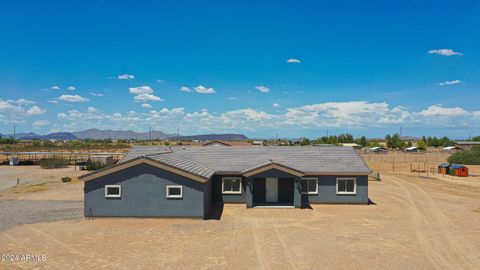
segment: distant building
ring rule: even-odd
[[[209,141],[202,144],[200,145],[203,146],[251,146],[252,144],[248,142],[244,141],[230,141],[212,140],[214,141]]]
[[[378,147],[373,147],[369,149],[371,151],[369,152],[378,153],[387,153],[388,151],[389,150],[383,147],[377,146]]]
[[[342,146],[348,147],[352,147],[358,149],[360,149],[362,146],[358,144],[354,143],[341,143]]]
[[[462,149],[469,150],[476,146],[480,146],[480,142],[474,141],[456,141],[454,145]]]
[[[426,150],[424,149],[419,147],[413,146],[411,147],[409,147],[405,148],[405,152],[414,153],[422,152]]]

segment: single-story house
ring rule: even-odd
[[[368,204],[368,176],[371,171],[354,149],[340,146],[268,147],[143,147],[132,147],[127,154],[115,165],[80,177],[84,182],[84,216],[149,217],[206,217],[212,203],[240,203],[249,208],[260,207],[283,207],[300,208],[313,203]]]

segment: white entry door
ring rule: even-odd
[[[266,178],[266,202],[278,202],[278,178]]]

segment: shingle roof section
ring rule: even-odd
[[[285,147],[210,147],[133,147],[120,162],[123,162],[142,155],[181,169],[203,176],[210,175],[214,173],[240,173],[249,169],[264,165],[273,162],[289,167],[307,174],[350,173],[357,173],[361,174],[370,173],[370,170],[357,153],[350,147],[337,146]]]

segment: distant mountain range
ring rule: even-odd
[[[203,141],[208,140],[246,140],[249,138],[242,134],[210,134],[186,136],[177,136],[177,134],[168,134],[161,131],[152,131],[150,136],[150,132],[136,132],[129,130],[111,130],[89,129],[84,131],[72,132],[58,132],[45,135],[40,135],[32,132],[26,133],[18,133],[15,135],[16,139],[23,140],[41,139],[44,140],[66,140],[89,139],[124,139],[147,140],[151,138],[154,139],[189,140],[199,140]],[[13,134],[0,134],[0,136],[6,138],[13,137]]]

